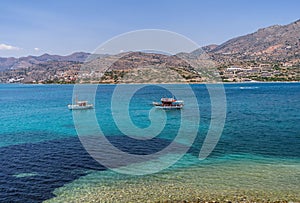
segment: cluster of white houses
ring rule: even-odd
[[[233,82],[252,81],[254,77],[255,78],[268,78],[285,76],[285,74],[287,67],[274,67],[270,65],[272,64],[261,64],[258,66],[254,66],[242,67],[233,65],[221,71],[220,73],[224,81]]]

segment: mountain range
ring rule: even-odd
[[[220,45],[210,45],[200,48],[210,55],[212,59],[218,62],[228,62],[254,60],[273,62],[284,62],[288,61],[298,63],[300,58],[300,19],[287,25],[274,25],[266,28],[262,28],[253,33],[231,39]],[[16,58],[13,57],[5,58],[0,57],[0,70],[24,68],[37,64],[50,61],[84,62],[91,53],[80,52],[76,52],[70,55],[64,56],[45,54],[38,56],[31,56]]]
[[[40,56],[30,56],[17,58],[13,57],[6,58],[0,57],[0,71],[2,70],[24,68],[36,65],[41,63],[54,61],[55,62],[83,62],[85,61],[87,57],[91,55],[90,53],[80,52],[76,52],[66,56],[44,54]]]
[[[235,65],[253,64],[258,65],[266,63],[272,68],[275,64],[278,70],[278,66],[293,66],[292,77],[289,73],[285,73],[286,77],[294,78],[298,78],[297,73],[299,68],[294,68],[300,66],[300,19],[287,25],[275,25],[268,27],[259,29],[253,33],[231,39],[220,45],[213,44],[205,46],[190,53],[179,53],[173,56],[156,53],[133,52],[123,53],[121,59],[112,64],[110,68],[123,74],[124,70],[153,66],[158,67],[167,66],[179,72],[186,78],[191,78],[196,81],[199,81],[200,76],[196,74],[192,65],[180,60],[180,56],[189,57],[198,57],[205,53],[208,58],[220,67],[227,67]],[[76,52],[66,56],[45,54],[38,56],[31,56],[16,58],[12,57],[6,58],[0,57],[0,75],[2,75],[2,82],[17,75],[18,78],[23,77],[25,81],[47,80],[44,78],[51,78],[59,72],[62,76],[67,71],[73,72],[66,74],[72,78],[84,63],[89,56],[93,56],[94,60],[87,63],[90,67],[95,66],[100,67],[111,63],[117,55],[104,55],[100,57],[87,53],[83,52]],[[109,81],[114,77],[120,77],[110,75]]]

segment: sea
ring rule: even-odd
[[[0,84],[0,202],[159,202],[169,201],[264,202],[300,202],[300,83],[238,83],[219,85],[194,84],[188,85],[178,84],[158,85],[154,84],[140,85],[91,85],[91,91],[86,96],[77,94],[74,90],[81,85],[41,85],[19,84]],[[185,106],[180,110],[165,110],[153,108],[152,101],[159,101],[163,97],[174,97],[185,102]],[[94,104],[94,109],[72,111],[66,106],[76,99],[87,100]],[[205,144],[209,149],[206,157],[198,158]],[[224,95],[215,94],[220,87]],[[219,97],[222,103],[215,104]],[[93,147],[88,147],[90,143],[94,143]],[[86,140],[93,141],[87,144]]]

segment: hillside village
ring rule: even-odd
[[[299,66],[292,66],[284,64],[267,64],[261,63],[263,64],[259,64],[246,66],[233,65],[229,66],[223,66],[219,67],[220,72],[219,73],[224,83],[225,82],[240,82],[263,81],[300,81]]]
[[[120,83],[126,74],[128,74],[130,68],[126,70],[122,69],[108,70],[104,72],[90,71],[80,70],[84,63],[80,62],[52,62],[45,64],[40,64],[36,66],[0,72],[0,83],[34,83],[45,84],[54,83],[67,84],[82,81],[93,78],[93,83]],[[255,63],[256,64],[232,65],[219,65],[217,69],[219,76],[223,82],[242,82],[265,81],[300,81],[300,69],[299,65],[281,64],[263,63],[259,64]],[[184,74],[182,71],[180,73],[184,80],[175,82],[186,82],[190,83],[207,82],[204,78],[186,69]],[[176,71],[183,70],[180,66]],[[147,78],[143,79],[147,81]],[[133,84],[136,81],[132,81]]]

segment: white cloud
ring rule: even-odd
[[[19,49],[21,48],[17,47],[10,45],[4,44],[0,44],[0,50],[21,50]]]
[[[41,49],[39,48],[34,48],[35,51],[39,51]]]

